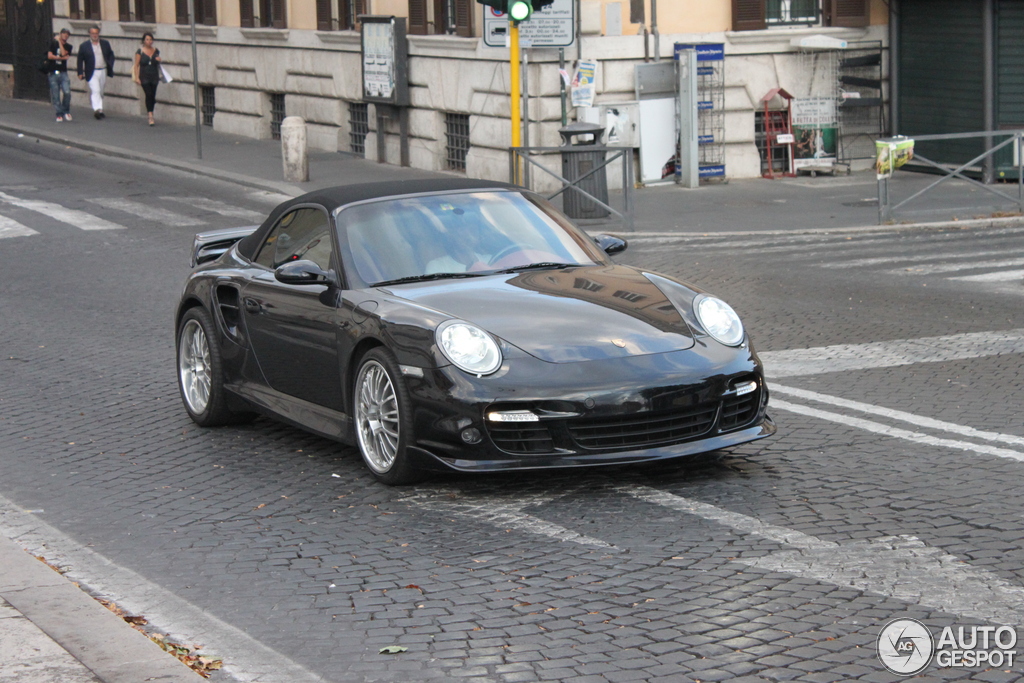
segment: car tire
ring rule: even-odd
[[[256,415],[232,411],[227,404],[223,378],[223,368],[219,346],[211,341],[217,339],[216,330],[208,312],[200,306],[188,310],[183,316],[178,330],[176,347],[178,384],[182,400],[188,414],[195,423],[204,427],[214,427],[251,421]]]
[[[353,386],[353,411],[356,442],[364,462],[376,480],[389,485],[400,485],[414,483],[422,478],[422,474],[412,465],[407,446],[413,441],[411,401],[394,355],[385,347],[377,347],[366,353],[360,361]]]

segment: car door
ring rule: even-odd
[[[326,271],[338,271],[330,221],[327,212],[320,206],[301,206],[283,215],[256,252],[254,262],[256,272],[242,290],[242,307],[253,352],[271,388],[288,395],[339,411],[343,409],[343,395],[340,377],[337,336],[339,310],[334,286],[285,284],[275,278],[275,269],[291,261],[310,260]]]

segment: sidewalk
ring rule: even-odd
[[[208,127],[202,127],[202,159],[198,159],[195,127],[164,124],[149,127],[142,116],[130,117],[114,114],[99,122],[80,106],[73,122],[54,123],[51,104],[34,101],[0,99],[0,131],[6,131],[115,157],[146,161],[166,167],[295,196],[322,187],[378,180],[394,180],[430,177],[443,174],[368,161],[347,154],[313,151],[309,153],[310,182],[291,185],[283,181],[280,143],[219,133]],[[877,227],[877,182],[872,171],[850,175],[802,177],[775,180],[745,179],[687,189],[672,184],[652,186],[635,191],[635,233],[707,233],[823,230]],[[962,181],[953,181],[922,197],[896,216],[898,224],[947,222],[959,218],[957,225],[1000,211],[1016,211],[1016,207]],[[893,182],[892,195],[897,202],[938,178],[929,174],[901,173]],[[611,205],[621,206],[621,191],[611,191]],[[1007,194],[1016,195],[1015,184],[997,186]],[[621,231],[620,225],[594,226],[588,223],[585,227]],[[981,225],[992,221],[982,218]]]
[[[12,541],[0,534],[0,679],[31,683],[134,683],[151,680],[167,683],[196,683],[203,679],[50,567],[27,553]]]

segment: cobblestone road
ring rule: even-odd
[[[779,435],[772,439],[668,465],[538,475],[438,477],[417,487],[393,489],[374,484],[353,451],[267,419],[239,428],[198,430],[180,407],[175,380],[171,320],[196,222],[217,226],[238,223],[223,206],[263,211],[273,199],[210,186],[134,183],[129,192],[103,192],[105,167],[98,168],[94,186],[54,191],[45,163],[34,157],[38,173],[0,184],[0,260],[4,274],[0,290],[0,471],[0,524],[39,541],[80,580],[148,613],[156,624],[225,656],[228,666],[221,679],[273,681],[798,681],[897,680],[877,661],[875,643],[882,625],[897,617],[914,617],[931,627],[1021,623],[1024,576],[1024,433],[1020,409],[1022,279],[973,276],[1014,270],[1023,230],[880,231],[839,235],[691,238],[638,237],[620,260],[688,279],[726,298],[739,311],[767,360],[812,363],[849,344],[865,366],[833,373],[802,364],[775,380]],[[915,680],[1020,681],[1022,667],[942,667],[934,664]],[[124,195],[188,219],[175,227],[132,213]],[[59,208],[85,212],[120,228],[84,231],[71,226]],[[221,209],[169,199],[192,193],[210,197]],[[923,361],[906,349],[942,349],[943,358]],[[390,644],[409,648],[399,656],[378,654]],[[816,349],[795,360],[789,349]]]

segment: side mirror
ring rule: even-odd
[[[332,285],[336,280],[332,272],[325,271],[312,261],[308,260],[299,260],[284,264],[275,270],[275,278],[282,283],[294,285]]]
[[[627,249],[628,243],[626,240],[616,236],[605,234],[600,234],[593,238],[600,248],[608,254],[611,255],[623,252]]]

